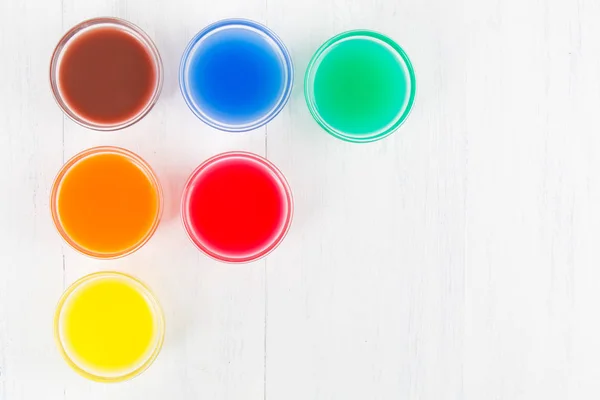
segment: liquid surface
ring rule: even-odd
[[[138,367],[145,359],[152,346],[155,336],[155,321],[151,306],[142,293],[128,282],[115,277],[97,279],[85,284],[74,292],[65,304],[62,313],[62,340],[68,353],[81,368],[101,373],[116,373]]]
[[[281,53],[269,38],[251,29],[241,27],[217,31],[199,42],[191,53],[187,75],[190,96],[193,102],[211,119],[231,125],[241,125],[250,123],[267,115],[278,103],[284,91],[285,71]]]
[[[345,133],[358,136],[371,134],[383,129],[394,122],[407,107],[407,99],[410,94],[410,82],[403,60],[389,48],[381,43],[365,38],[345,40],[334,45],[324,56],[315,73],[314,82],[314,99],[318,112],[325,122],[335,129]]]
[[[157,189],[142,169],[133,161],[124,155],[112,153],[102,153],[86,157],[78,162],[65,174],[57,194],[59,219],[67,235],[80,246],[95,253],[108,254],[119,253],[135,246],[150,232],[159,211],[159,201]]]
[[[281,185],[267,168],[256,161],[240,158],[220,160],[203,171],[192,184],[189,196],[189,216],[190,228],[201,244],[210,251],[225,257],[241,258],[255,255],[271,245],[280,233],[285,223],[285,194]]]
[[[143,43],[127,32],[113,27],[102,27],[88,30],[73,38],[66,48],[59,66],[59,88],[65,103],[80,117],[91,122],[101,124],[116,124],[131,119],[141,112],[151,100],[156,84],[156,76],[157,72],[150,54]]]

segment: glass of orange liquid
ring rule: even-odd
[[[82,253],[92,257],[106,259],[122,257],[135,251],[145,244],[156,230],[160,220],[162,209],[162,191],[158,180],[149,165],[139,156],[125,149],[114,147],[96,147],[79,153],[64,165],[55,180],[51,196],[51,209],[54,222],[59,232],[66,242]]]
[[[100,272],[83,277],[68,288],[63,295],[58,304],[55,315],[54,324],[55,337],[59,351],[71,368],[84,377],[99,382],[118,382],[133,378],[141,373],[151,365],[160,352],[164,338],[164,317],[158,302],[147,287],[136,279],[128,275],[116,272]]]

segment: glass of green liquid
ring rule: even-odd
[[[339,34],[326,42],[316,51],[308,66],[305,77],[305,96],[309,110],[320,126],[335,137],[351,142],[371,142],[384,138],[393,132],[405,121],[414,103],[416,91],[415,73],[407,55],[397,43],[382,34],[366,30],[356,30]]]

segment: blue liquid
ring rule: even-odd
[[[188,101],[207,119],[215,125],[225,125],[225,129],[248,126],[254,124],[261,125],[267,122],[269,116],[278,106],[283,107],[282,100],[289,92],[290,71],[283,52],[272,38],[252,27],[237,24],[210,32],[201,38],[192,47],[187,60],[187,66],[182,70],[184,83],[187,88]]]

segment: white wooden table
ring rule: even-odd
[[[598,399],[600,395],[600,1],[594,0],[103,0],[0,0],[0,400],[410,400]],[[265,23],[284,39],[294,58],[297,73],[294,92],[286,108],[267,128],[241,135],[221,133],[204,125],[187,109],[177,86],[179,57],[191,36],[210,22],[227,17],[246,17]],[[163,95],[152,112],[136,126],[114,133],[98,133],[81,128],[63,116],[50,94],[47,68],[54,45],[68,28],[86,18],[108,15],[125,18],[141,26],[155,41],[163,57],[166,75]],[[121,145],[139,153],[157,170],[166,191],[169,210],[155,237],[141,251],[118,261],[95,261],[78,254],[63,244],[50,221],[49,193],[54,175],[67,158],[93,145]],[[218,152],[240,149],[268,156],[286,175],[295,194],[295,221],[285,242],[265,260],[241,266],[219,264],[198,252],[186,237],[178,218],[177,202],[185,179],[197,164]],[[330,137],[311,119],[302,95],[303,72],[313,51],[330,36],[352,28],[372,28],[392,36],[411,56],[418,78],[417,106],[398,133],[380,142],[364,145],[348,144]],[[68,368],[53,345],[52,328],[54,306],[65,287],[85,274],[106,269],[130,272],[148,283],[158,295],[167,317],[167,338],[161,354],[149,371],[126,384],[104,385],[85,381]]]

